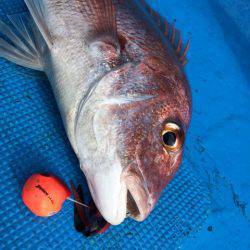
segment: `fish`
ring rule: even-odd
[[[43,72],[47,75],[61,115],[67,135],[87,181],[92,198],[101,214],[108,223],[115,225],[122,223],[126,218],[130,217],[139,222],[145,220],[154,209],[164,189],[174,176],[181,164],[185,141],[190,122],[192,110],[192,100],[190,86],[185,71],[185,67],[190,42],[184,43],[179,31],[144,1],[140,0],[24,0],[28,9],[28,13],[9,16],[10,25],[0,21],[0,56],[19,65]]]

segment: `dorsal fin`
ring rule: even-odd
[[[188,41],[185,46],[183,43],[182,37],[179,30],[175,28],[174,24],[170,25],[167,20],[154,10],[147,4],[145,0],[140,0],[142,5],[144,6],[147,11],[153,18],[160,29],[164,35],[170,42],[172,44],[173,48],[177,55],[181,64],[184,66],[188,63],[186,56],[190,46],[190,38]]]

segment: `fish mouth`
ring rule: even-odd
[[[110,171],[102,173],[100,171],[93,176],[87,175],[87,179],[92,197],[99,211],[102,215],[106,221],[113,225],[118,225],[123,222],[125,218],[130,217],[137,221],[143,221],[148,216],[152,209],[152,203],[142,176],[130,171],[116,171]]]
[[[151,211],[152,209],[152,202],[150,201],[150,197],[147,191],[147,190],[143,184],[143,181],[141,177],[136,174],[133,173],[126,177],[125,181],[127,189],[127,217],[131,217],[133,219],[137,221],[141,221],[145,220]]]
[[[132,195],[128,189],[127,194],[127,217],[138,218],[140,214],[140,211]]]

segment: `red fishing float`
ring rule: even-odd
[[[60,180],[56,177],[52,175],[42,174],[34,174],[27,180],[23,188],[22,194],[22,198],[24,203],[28,208],[31,212],[38,216],[45,217],[51,216],[57,213],[61,210],[62,206],[65,201],[71,194],[69,188]]]
[[[71,192],[70,190],[61,180],[54,176],[49,174],[39,174],[33,174],[26,182],[23,188],[22,194],[22,198],[24,203],[31,212],[36,215],[42,217],[48,217],[53,215],[59,212],[62,208],[63,203],[67,200],[69,200],[75,203],[74,214],[75,212],[74,219],[75,217],[74,223],[81,226],[81,231],[76,227],[77,231],[82,232],[86,236],[90,236],[96,234],[102,234],[109,228],[110,224],[105,221],[94,204],[90,205],[85,205],[82,198],[79,195],[72,181],[71,182],[71,186],[76,200],[70,198]],[[89,212],[85,212],[83,207],[87,208]]]

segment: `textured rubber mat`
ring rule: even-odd
[[[84,177],[79,168],[77,160],[66,137],[62,123],[49,83],[44,74],[20,67],[1,59],[0,64],[0,196],[0,249],[110,249],[175,249],[184,237],[198,230],[200,226],[206,217],[209,205],[209,196],[207,188],[202,184],[187,160],[182,165],[177,175],[164,192],[156,208],[148,219],[140,224],[129,219],[120,226],[113,227],[103,235],[88,239],[75,231],[73,223],[73,203],[65,202],[62,211],[49,219],[37,218],[28,211],[21,201],[21,192],[24,181],[33,173],[43,171],[54,173],[67,183],[72,178],[76,184],[85,182]],[[7,14],[19,13],[27,10],[22,0],[0,0],[0,19],[5,20]]]

